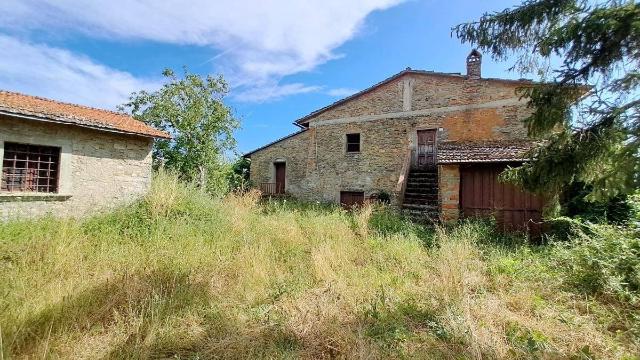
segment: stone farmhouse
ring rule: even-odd
[[[528,80],[514,80],[481,77],[481,54],[474,49],[466,59],[466,75],[406,69],[364,90],[311,113],[295,121],[299,131],[245,154],[251,161],[250,180],[266,194],[286,194],[305,200],[340,203],[348,206],[378,197],[389,197],[393,203],[418,217],[437,218],[446,221],[456,220],[461,216],[492,215],[505,227],[528,228],[539,222],[543,203],[539,197],[499,181],[497,176],[505,167],[526,161],[528,152],[536,143],[527,137],[527,132],[522,120],[530,114],[525,102],[515,93],[517,88],[533,84]]]
[[[170,138],[169,134],[157,130],[124,114],[66,103],[0,90],[0,157],[2,161],[2,172],[0,178],[0,220],[24,215],[29,217],[52,213],[58,215],[81,216],[91,210],[113,206],[135,200],[148,189],[152,175],[151,150],[154,138]]]

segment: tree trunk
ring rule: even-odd
[[[206,172],[206,168],[202,165],[198,167],[199,171],[199,180],[198,182],[199,186],[203,191],[206,190],[207,181]]]

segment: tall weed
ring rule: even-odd
[[[599,225],[579,222],[571,226],[568,237],[568,241],[556,244],[554,255],[554,263],[564,270],[565,277],[568,284],[582,291],[592,294],[603,294],[627,301],[637,302],[640,295],[640,234],[635,230],[608,225]]]
[[[545,260],[538,252],[498,246],[490,226],[479,221],[432,229],[412,223],[388,207],[370,206],[351,213],[333,205],[285,200],[263,200],[254,191],[215,199],[189,184],[180,183],[172,174],[158,173],[148,196],[135,204],[81,221],[49,218],[0,224],[0,322],[3,358],[375,358],[569,358],[588,348],[588,353],[602,358],[619,357],[639,352],[633,340],[609,332],[604,324],[621,308],[598,307],[598,303],[583,301],[552,282]]]

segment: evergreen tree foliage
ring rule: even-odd
[[[494,13],[484,14],[478,21],[458,25],[451,30],[462,42],[475,44],[481,51],[489,52],[495,60],[516,59],[512,70],[541,77],[543,81],[519,89],[520,95],[527,100],[533,114],[525,120],[530,136],[546,140],[546,145],[534,151],[533,161],[506,173],[505,178],[520,183],[530,190],[558,193],[576,181],[587,184],[591,190],[589,198],[604,198],[632,192],[638,188],[640,164],[640,138],[640,6],[639,2],[610,0],[597,2],[581,0],[528,0],[519,6]]]
[[[564,191],[562,200],[563,214],[569,217],[574,218],[578,217],[584,220],[594,223],[627,224],[633,217],[633,209],[630,196],[626,194],[621,194],[605,199],[601,199],[587,200],[588,194],[592,191],[591,187],[579,182],[574,182]]]
[[[161,139],[155,141],[153,152],[154,164],[156,168],[162,166],[179,174],[183,180],[197,182],[202,189],[216,190],[226,177],[227,167],[223,161],[224,152],[233,149],[236,144],[232,133],[240,124],[233,116],[230,108],[224,104],[223,100],[229,88],[222,76],[215,77],[211,76],[204,78],[199,75],[190,73],[185,68],[183,78],[178,78],[171,69],[166,69],[163,74],[167,81],[159,90],[151,92],[143,91],[132,94],[128,103],[122,106],[122,110],[128,110],[135,118],[171,134],[173,138],[169,140]]]

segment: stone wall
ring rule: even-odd
[[[338,202],[340,191],[364,191],[366,196],[382,191],[386,192],[397,198],[396,188],[407,153],[417,142],[417,129],[438,129],[438,141],[457,140],[526,139],[526,130],[522,121],[530,112],[514,92],[519,83],[493,80],[469,80],[461,76],[449,76],[408,74],[370,92],[309,119],[309,130],[252,154],[251,177],[257,181],[273,180],[273,163],[277,158],[287,159],[287,192],[301,199]],[[459,179],[456,166],[441,167],[440,194],[443,216],[449,219],[457,218]],[[361,133],[361,151],[355,154],[346,152],[345,142],[347,133]]]
[[[441,209],[441,216],[443,221],[457,221],[460,215],[459,213],[460,177],[459,165],[439,165],[439,198]]]
[[[398,112],[403,110],[403,103],[402,99],[403,87],[403,82],[400,78],[383,85],[373,91],[364,94],[360,96],[319,114],[311,119],[318,120],[332,119],[344,117],[354,116],[354,114],[363,115],[381,114]]]
[[[5,142],[12,142],[61,147],[58,194],[30,193],[18,194],[14,193],[0,192],[0,219],[40,216],[49,213],[57,215],[75,217],[85,215],[97,210],[106,209],[135,200],[146,192],[151,180],[151,152],[152,140],[144,137],[112,133],[68,125],[64,125],[0,116],[0,156],[3,151]]]
[[[302,195],[308,185],[304,180],[308,174],[308,168],[314,165],[307,162],[310,140],[312,136],[312,131],[305,131],[253,154],[251,157],[251,163],[250,180],[256,187],[263,183],[275,183],[275,162],[286,162],[286,179],[285,188],[286,192],[298,196]]]
[[[411,109],[416,110],[470,104],[508,99],[513,98],[515,89],[517,85],[511,82],[502,82],[493,80],[481,79],[469,80],[464,77],[460,76],[424,75],[410,75],[408,78],[413,89],[411,100]]]

